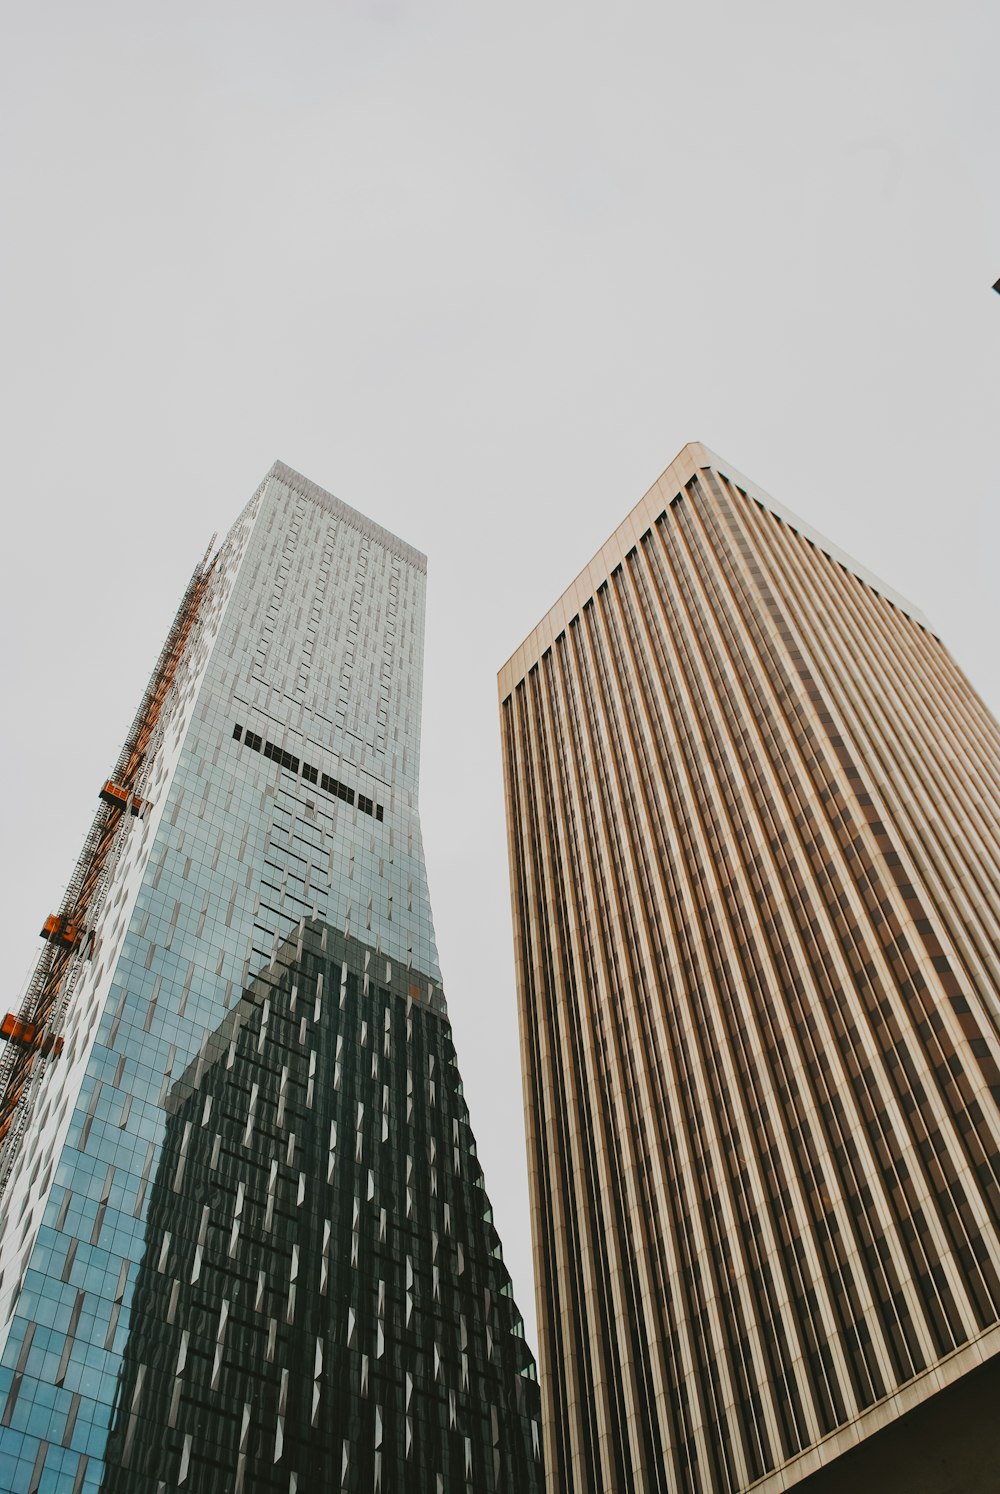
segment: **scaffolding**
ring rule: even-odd
[[[46,942],[18,1013],[8,1013],[0,1025],[0,1039],[5,1044],[0,1059],[0,1192],[6,1185],[45,1065],[58,1057],[64,1044],[60,1032],[78,971],[93,952],[95,922],[114,857],[113,852],[123,825],[146,815],[151,805],[135,792],[142,784],[151,742],[201,608],[219,554],[210,559],[215,543],[214,537],[185,592],[129,734],[113,772],[99,792],[100,805],[58,912],[47,918],[40,933]]]

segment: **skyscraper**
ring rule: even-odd
[[[499,673],[534,1237],[547,1486],[574,1494],[804,1490],[985,1491],[997,1487],[1000,1271],[1000,1000],[1000,731],[938,640],[913,608],[700,445],[688,445]]]
[[[6,1017],[0,1101],[0,1490],[124,1494],[350,1491],[521,1491],[540,1487],[537,1385],[483,1185],[455,1058],[433,935],[417,806],[425,576],[424,556],[288,468],[276,464],[218,550],[195,571],[119,762],[101,792],[97,818],[63,905],[44,922],[45,950],[21,1010]]]

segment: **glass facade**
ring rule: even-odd
[[[537,1386],[490,1216],[453,1054],[433,935],[417,809],[425,561],[419,553],[278,463],[220,549],[140,787],[149,811],[122,823],[94,922],[60,1012],[62,1052],[44,1066],[7,1141],[0,1233],[0,1307],[5,1342],[0,1373],[0,1490],[98,1490],[530,1490],[538,1478]]]

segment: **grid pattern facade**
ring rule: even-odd
[[[168,1091],[166,1128],[150,1199],[132,1311],[142,1328],[126,1340],[103,1491],[124,1494],[174,1478],[193,1494],[284,1494],[288,1488],[405,1491],[463,1487],[514,1493],[535,1485],[538,1451],[537,1384],[489,1212],[447,1021],[411,994],[411,973],[324,924],[308,920],[256,980]]]
[[[385,1460],[406,1444],[406,1416],[415,1419],[406,1490],[508,1489],[516,1446],[532,1450],[533,1374],[488,1214],[454,1065],[430,911],[417,806],[425,557],[290,469],[276,464],[223,544],[137,790],[151,807],[142,817],[125,816],[93,935],[77,955],[60,1033],[66,1041],[36,1083],[15,1150],[4,1158],[0,1238],[0,1489],[15,1494],[228,1488],[388,1490]],[[393,1294],[399,1283],[383,1258],[405,1231],[407,1193],[398,1187],[397,1156],[410,1159],[421,1247],[408,1253],[423,1272],[440,1212],[441,1329],[410,1363],[376,1350],[395,1341],[394,1297],[381,1309],[377,1281]],[[471,1279],[492,1292],[460,1308],[442,1220],[454,1169],[442,1158],[438,1197],[430,1200],[426,1077],[406,1057],[411,1027],[416,1051],[436,1054],[464,1180],[454,1186],[481,1222],[464,1245]],[[493,1378],[470,1367],[467,1387],[453,1350],[452,1313],[477,1345],[491,1335]],[[337,975],[316,968],[309,935],[298,981],[287,975],[309,928],[339,949]],[[330,1252],[357,1203],[359,1246],[350,1266]],[[384,1110],[386,1090],[413,1071],[414,1098]],[[329,1178],[330,1126],[353,1158]],[[446,1423],[431,1455],[426,1423],[443,1395]],[[382,1251],[368,1247],[381,1210],[387,1219]],[[373,1359],[363,1388],[351,1355]],[[351,1074],[351,1115],[336,1075]],[[345,1461],[344,1440],[371,1436]],[[266,1368],[248,1372],[263,1342]],[[312,993],[324,979],[333,999]]]
[[[1000,774],[1000,732],[940,643],[907,607],[700,446],[688,446],[499,676],[533,1217],[548,1486],[569,1491],[778,1491],[794,1484],[1000,1350],[1000,1040]]]

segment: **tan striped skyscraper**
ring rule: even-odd
[[[499,678],[540,1333],[545,1455],[550,1494],[718,1494],[729,1490],[966,1494],[1000,1489],[1000,1015],[1000,729],[917,612],[699,444],[686,447],[506,665]]]

